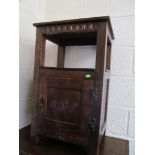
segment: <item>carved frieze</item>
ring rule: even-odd
[[[48,105],[49,103],[49,109],[52,111],[63,112],[72,113],[76,111],[77,109],[78,107],[79,109],[79,103],[75,102],[71,104],[70,103],[70,102],[66,100],[62,100],[50,99]]]
[[[95,23],[84,23],[80,24],[71,24],[59,25],[55,25],[47,26],[40,28],[43,34],[44,33],[51,33],[66,32],[76,32],[80,31],[78,32],[83,31],[96,31],[97,29],[97,24]]]

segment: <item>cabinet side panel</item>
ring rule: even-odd
[[[103,90],[102,95],[102,100],[101,111],[100,126],[100,135],[103,135],[105,131],[106,124],[107,110],[108,100],[109,86],[109,79],[105,79],[107,80],[104,80]]]

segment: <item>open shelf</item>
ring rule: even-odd
[[[64,33],[49,34],[45,34],[46,39],[55,43],[61,46],[71,46],[86,45],[96,45],[97,32],[62,32]]]

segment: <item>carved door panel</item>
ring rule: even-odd
[[[82,78],[74,77],[71,74],[67,77],[60,77],[56,75],[52,76],[47,75],[44,71],[44,74],[40,74],[39,90],[38,105],[38,119],[37,123],[38,127],[38,132],[51,137],[61,139],[70,142],[74,141],[79,144],[84,145],[88,145],[90,140],[89,126],[93,115],[93,98],[92,100],[93,80],[86,80]]]

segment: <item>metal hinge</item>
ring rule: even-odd
[[[97,100],[97,96],[98,92],[97,89],[91,89],[89,92],[89,99],[92,103],[93,101],[93,105]]]
[[[97,123],[95,118],[94,117],[92,118],[88,118],[88,130],[91,132],[95,132],[97,128]]]

